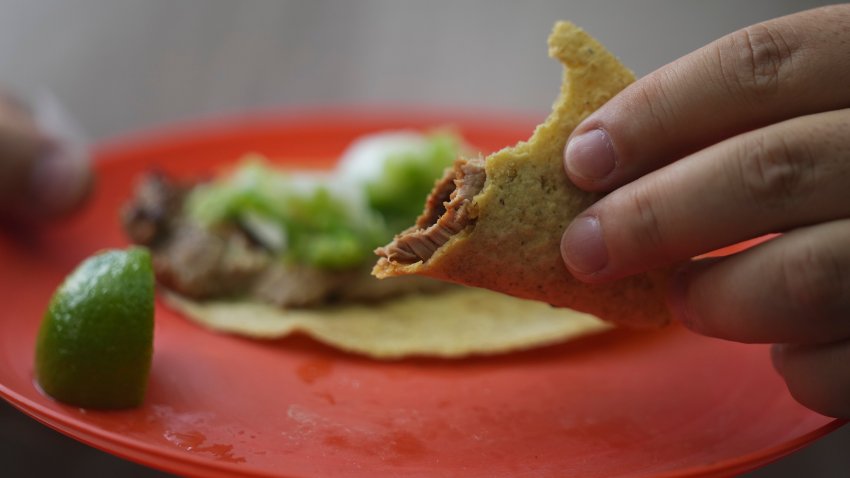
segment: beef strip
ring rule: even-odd
[[[447,287],[440,282],[421,278],[403,278],[407,280],[380,281],[371,276],[368,268],[345,271],[328,271],[306,266],[289,264],[277,257],[237,223],[214,228],[204,228],[183,215],[183,203],[193,183],[180,183],[158,173],[147,174],[138,184],[133,199],[124,208],[122,218],[124,228],[133,242],[151,248],[156,277],[161,284],[193,299],[246,297],[283,307],[313,307],[335,302],[359,302],[381,300],[408,293],[433,291]]]
[[[200,299],[244,294],[249,290],[256,276],[270,264],[271,258],[266,252],[249,241],[246,236],[236,229],[225,229],[210,231],[187,221],[179,221],[171,230],[172,234],[159,247],[154,249],[154,269],[158,279],[161,283],[190,297]]]
[[[397,263],[408,264],[428,260],[438,248],[447,242],[453,236],[475,222],[471,212],[473,197],[482,190],[486,180],[485,164],[482,156],[471,159],[459,158],[443,178],[437,182],[426,202],[425,210],[414,226],[396,236],[392,243],[376,250],[377,254]]]
[[[125,231],[134,243],[153,247],[158,240],[168,237],[171,224],[178,216],[182,207],[183,201],[190,184],[178,184],[159,172],[151,172],[142,177],[136,186],[135,195],[132,201],[124,206],[122,213],[122,221]]]
[[[258,277],[251,290],[251,296],[255,297],[262,301],[282,307],[305,307],[316,306],[326,302],[333,292],[343,284],[344,277],[311,267],[296,265],[289,265],[279,263],[265,269]]]

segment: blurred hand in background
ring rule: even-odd
[[[31,223],[64,215],[80,206],[87,196],[92,184],[92,175],[88,155],[78,135],[71,132],[57,104],[47,96],[43,97],[31,106],[7,93],[0,92],[0,218],[10,221]]]

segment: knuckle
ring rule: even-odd
[[[631,205],[632,217],[637,225],[633,230],[633,235],[630,239],[637,245],[636,250],[653,251],[660,251],[664,249],[664,236],[659,213],[656,207],[648,196],[638,191],[630,195],[628,199]]]
[[[753,100],[759,100],[774,95],[781,84],[790,73],[794,53],[797,49],[789,34],[778,27],[766,23],[749,26],[730,35],[725,42],[720,42],[718,52],[722,75],[728,89],[742,98]]]
[[[846,265],[842,264],[839,258],[830,248],[806,245],[790,254],[786,254],[781,263],[781,275],[787,299],[792,307],[802,312],[812,313],[811,317],[827,316],[842,305],[848,294]]]
[[[665,135],[668,134],[668,124],[673,120],[673,107],[670,96],[665,87],[663,79],[659,77],[663,72],[657,72],[643,80],[641,87],[637,90],[642,108],[660,132]]]
[[[738,177],[744,198],[759,207],[771,210],[781,209],[790,204],[801,201],[811,194],[816,183],[817,160],[812,151],[802,141],[791,141],[780,135],[771,135],[759,134],[743,144],[739,160],[733,163],[738,168],[730,173]]]

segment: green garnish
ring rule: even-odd
[[[375,248],[391,240],[394,234],[415,221],[429,192],[446,167],[450,166],[458,153],[461,145],[458,139],[443,132],[422,137],[402,150],[367,159],[381,163],[381,167],[373,168],[377,173],[353,179],[338,171],[324,174],[293,174],[274,169],[261,157],[255,155],[244,160],[231,175],[194,188],[185,203],[187,214],[204,227],[212,228],[235,223],[246,229],[258,240],[286,261],[327,269],[350,269],[368,262]]]
[[[460,145],[457,137],[443,133],[430,135],[421,150],[391,155],[386,159],[382,176],[366,183],[366,193],[371,207],[380,213],[396,232],[402,228],[411,225],[422,211],[424,202],[434,185],[435,180],[442,176],[445,169],[452,164],[458,154]]]

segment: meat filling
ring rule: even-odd
[[[470,159],[460,158],[441,180],[437,182],[434,189],[426,201],[425,210],[414,226],[398,235],[390,245],[378,249],[375,253],[397,263],[410,264],[421,261],[426,261],[444,244],[453,236],[474,223],[474,218],[471,212],[473,197],[482,190],[486,179],[485,163],[482,157]]]
[[[343,302],[368,302],[379,301],[406,294],[435,292],[447,288],[443,283],[418,277],[400,278],[405,280],[381,281],[370,276],[368,266],[346,271],[329,271],[302,265],[285,263],[248,231],[236,223],[208,229],[189,220],[183,213],[183,203],[193,183],[180,183],[161,174],[152,173],[145,176],[136,188],[135,197],[124,208],[122,218],[125,231],[134,243],[145,245],[151,249],[155,274],[161,284],[186,296],[196,299],[251,298],[285,308],[305,308]]]
[[[122,211],[122,220],[125,231],[134,243],[152,247],[169,235],[172,224],[179,213],[190,184],[177,184],[160,172],[152,172],[145,175],[143,179],[137,185],[133,201],[125,205]]]

